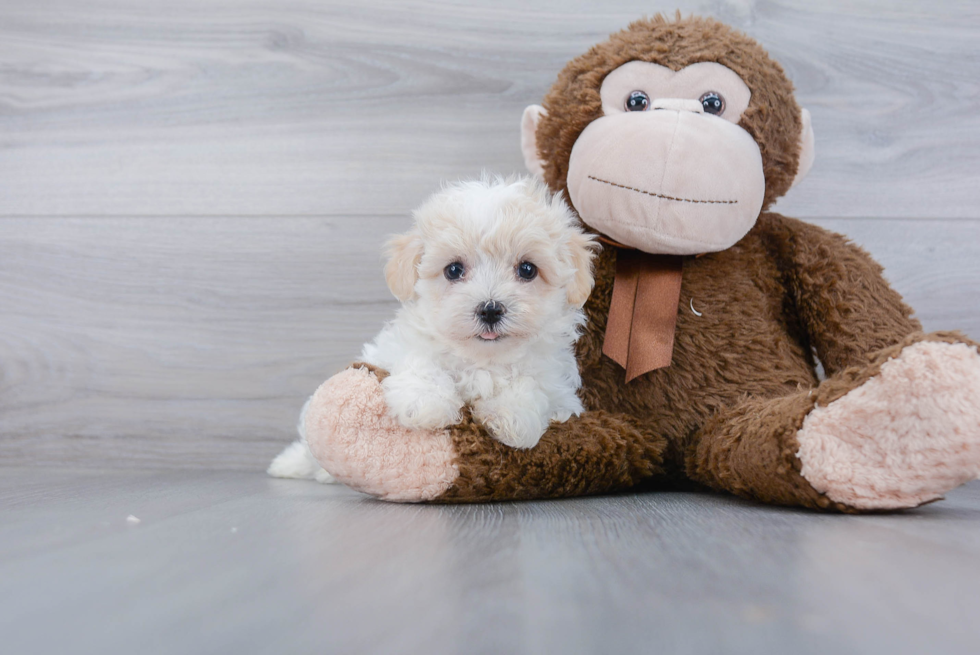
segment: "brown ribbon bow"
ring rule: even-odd
[[[618,247],[615,279],[602,352],[625,368],[627,382],[647,372],[669,366],[672,358],[674,337],[682,278],[683,257],[674,255],[654,255],[628,248],[608,239],[601,239]]]

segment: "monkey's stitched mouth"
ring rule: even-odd
[[[589,175],[588,178],[597,182],[654,197],[673,201],[703,204],[737,204],[739,200],[706,200],[679,198],[640,189],[616,183]]]

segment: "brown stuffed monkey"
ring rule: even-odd
[[[846,511],[913,507],[936,498],[980,473],[980,356],[975,343],[955,333],[923,334],[910,309],[883,278],[881,266],[842,236],[765,210],[808,170],[814,156],[809,114],[798,106],[784,72],[754,40],[710,18],[657,18],[639,21],[567,64],[541,106],[529,107],[524,116],[522,145],[528,168],[569,199],[585,225],[607,243],[596,262],[596,286],[585,307],[588,323],[577,347],[585,414],[551,426],[536,448],[516,451],[493,440],[471,418],[444,432],[407,431],[387,415],[379,382],[385,372],[355,365],[327,381],[315,394],[306,416],[306,432],[312,452],[328,472],[352,487],[387,500],[454,502],[549,498],[694,483],[765,502]],[[816,358],[828,377],[818,380]]]

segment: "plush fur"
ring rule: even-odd
[[[587,323],[575,350],[583,382],[580,394],[587,411],[565,423],[552,425],[534,449],[516,451],[488,437],[481,425],[466,414],[449,430],[453,481],[441,495],[424,497],[441,503],[555,497],[664,486],[704,486],[765,502],[845,512],[910,507],[936,498],[980,470],[980,425],[976,392],[980,369],[977,344],[956,333],[923,334],[910,309],[882,277],[882,268],[846,237],[764,210],[749,233],[730,249],[685,260],[671,365],[626,382],[623,368],[601,353],[618,254],[616,248],[605,249],[596,260],[594,289],[585,306]],[[796,177],[805,122],[782,69],[753,40],[712,19],[655,18],[637,22],[568,64],[545,99],[546,115],[525,114],[525,124],[536,126],[536,145],[545,179],[554,192],[565,190],[569,154],[579,134],[600,112],[599,87],[605,75],[629,60],[651,61],[675,70],[697,61],[716,61],[737,72],[752,90],[750,105],[738,122],[759,144],[766,180],[765,207],[785,192]],[[352,448],[327,430],[310,435],[326,453]],[[358,438],[377,444],[385,435],[366,430]],[[343,480],[357,484],[363,472],[347,468]],[[361,392],[380,389],[378,379],[369,375]],[[817,358],[828,376],[817,379]],[[342,401],[347,392],[336,388],[334,402]],[[431,432],[431,439],[444,440],[444,432]],[[399,466],[399,480],[411,474]]]
[[[544,179],[553,190],[566,190],[569,157],[576,140],[586,126],[602,114],[599,90],[606,75],[629,61],[644,61],[665,66],[676,71],[697,62],[717,62],[736,72],[753,89],[750,103],[738,124],[750,134],[762,148],[766,186],[763,211],[790,188],[797,173],[802,127],[801,111],[793,96],[793,88],[780,65],[771,59],[763,48],[749,37],[713,19],[696,17],[672,20],[659,15],[638,21],[568,63],[542,102],[547,114],[541,118],[537,131],[537,145],[540,159],[544,162]]]
[[[912,506],[938,499],[942,490],[952,488],[977,477],[980,458],[980,440],[967,438],[980,424],[980,353],[965,344],[925,341],[903,349],[898,356],[884,363],[876,376],[827,406],[818,406],[809,413],[796,437],[801,449],[796,454],[802,463],[801,474],[815,489],[840,502],[872,509],[891,509]]]
[[[448,432],[444,430],[432,432],[408,429],[398,423],[390,414],[379,380],[383,382],[388,374],[367,364],[359,364],[327,380],[311,398],[309,410],[304,413],[302,434],[330,434],[334,438],[328,442],[314,438],[310,443],[315,459],[341,479],[357,490],[391,501],[407,501],[430,500],[440,497],[452,486],[459,473],[454,461],[455,455]]]

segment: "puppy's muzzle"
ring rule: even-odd
[[[506,307],[501,303],[493,300],[489,300],[478,306],[476,313],[481,322],[491,328],[500,322],[506,313]]]

